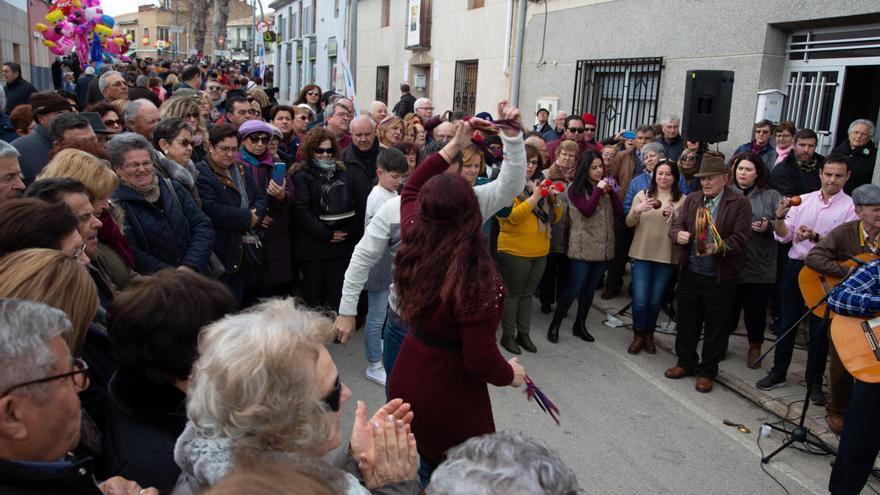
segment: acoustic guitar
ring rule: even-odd
[[[805,265],[800,271],[798,277],[798,282],[806,307],[811,307],[823,298],[843,279],[841,278],[825,275]],[[878,256],[871,253],[862,253],[853,257],[866,263],[878,259]],[[823,318],[825,313],[826,305],[824,302],[813,310],[813,314],[819,318]],[[847,260],[840,263],[847,268],[856,267],[856,263],[851,260]],[[828,317],[832,319],[835,315],[830,312]]]
[[[861,318],[836,315],[831,324],[831,336],[836,350],[844,367],[857,379],[869,383],[880,383],[880,339],[878,335],[880,331],[880,318]]]

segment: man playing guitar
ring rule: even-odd
[[[805,259],[805,265],[824,275],[840,279],[846,276],[852,264],[840,264],[849,256],[854,256],[865,253],[878,254],[878,237],[880,237],[880,187],[872,184],[857,187],[851,195],[859,220],[847,222],[835,228],[812,248]],[[853,386],[853,377],[844,367],[832,342],[830,349],[829,382],[831,393],[829,402],[826,407],[827,415],[826,419],[829,429],[839,434],[843,431],[845,413]]]

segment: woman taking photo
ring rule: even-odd
[[[290,218],[289,211],[292,201],[292,186],[285,178],[279,183],[273,180],[274,159],[269,148],[269,141],[273,139],[273,127],[261,120],[250,120],[239,126],[239,137],[242,144],[238,159],[249,168],[258,186],[265,194],[268,201],[266,216],[263,220],[261,234],[263,241],[263,273],[253,273],[252,286],[264,288],[264,295],[282,295],[288,293],[293,276],[290,255]]]
[[[392,147],[403,141],[404,131],[403,121],[399,117],[393,116],[389,116],[377,125],[377,134],[381,147]]]
[[[543,274],[550,247],[551,226],[561,220],[563,207],[557,200],[557,191],[552,188],[541,188],[540,183],[543,178],[540,154],[534,146],[526,145],[527,164],[526,169],[526,187],[522,194],[515,199],[512,207],[503,209],[497,216],[500,228],[497,247],[500,270],[507,290],[502,317],[502,332],[501,345],[513,354],[520,354],[520,347],[529,352],[537,352],[536,348],[530,337],[531,312],[533,295]]]
[[[734,177],[732,188],[749,199],[752,212],[751,235],[747,240],[743,268],[738,277],[736,292],[730,323],[730,332],[735,331],[742,312],[748,336],[747,367],[754,369],[761,368],[756,360],[760,356],[766,326],[767,308],[777,276],[777,245],[773,233],[773,225],[777,207],[781,199],[780,193],[767,185],[769,174],[761,158],[752,152],[745,152],[732,157],[729,165]]]
[[[618,195],[613,192],[609,183],[604,178],[606,174],[601,157],[589,149],[581,154],[576,172],[567,193],[569,201],[569,217],[571,222],[567,255],[570,261],[568,283],[560,298],[548,331],[548,340],[553,343],[558,342],[561,323],[574,300],[578,298],[578,308],[572,332],[576,336],[591,343],[596,339],[588,332],[585,323],[597,285],[603,274],[608,261],[614,257],[614,219],[623,217],[623,209]]]
[[[678,166],[666,161],[656,165],[648,188],[637,193],[633,199],[633,205],[626,219],[627,226],[635,229],[629,255],[632,260],[632,305],[634,338],[627,352],[636,355],[643,349],[650,354],[655,354],[654,333],[663,298],[678,261],[677,252],[668,236],[669,222],[683,201],[684,197],[679,187]]]
[[[304,299],[309,307],[338,308],[345,274],[355,243],[352,234],[357,231],[354,207],[347,184],[348,176],[343,163],[337,160],[338,150],[336,139],[330,131],[321,127],[315,127],[308,134],[302,148],[304,160],[294,165],[291,173],[294,190],[294,223],[300,228],[293,240],[293,256],[303,273]]]
[[[219,279],[232,290],[239,306],[250,303],[252,298],[250,293],[246,294],[246,283],[251,270],[262,270],[260,245],[253,231],[260,225],[266,213],[267,201],[262,189],[258,187],[249,169],[235,160],[240,146],[237,130],[234,125],[226,123],[215,126],[209,134],[209,152],[207,160],[195,164],[199,172],[197,183],[205,214],[210,218],[215,230],[214,251],[226,272]]]
[[[195,182],[198,172],[192,159],[193,143],[193,135],[190,124],[178,117],[170,117],[159,122],[153,132],[153,145],[158,152],[160,164],[169,177],[183,185],[199,206],[201,203]]]
[[[166,268],[206,272],[214,244],[214,232],[211,223],[181,184],[169,179],[161,179],[156,175],[153,160],[154,150],[142,135],[131,133],[123,133],[111,140],[107,145],[113,168],[120,179],[120,184],[114,195],[114,200],[122,207],[125,214],[125,234],[134,253],[136,272],[143,274],[150,274]]]
[[[406,182],[401,197],[401,247],[396,258],[395,281],[399,313],[410,329],[403,342],[388,384],[388,396],[401,398],[423,413],[415,415],[412,432],[419,438],[419,452],[422,457],[421,480],[426,483],[432,471],[443,459],[447,449],[471,437],[494,432],[495,428],[487,384],[498,386],[521,386],[525,372],[516,357],[506,362],[496,346],[495,331],[501,315],[505,289],[491,257],[481,227],[483,222],[479,203],[471,184],[459,175],[447,173],[463,146],[468,145],[473,132],[471,122],[458,122],[456,136],[439,152],[426,159]],[[519,120],[519,111],[502,101],[498,113],[506,119]],[[504,129],[506,138],[521,139],[519,131]]]

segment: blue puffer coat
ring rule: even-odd
[[[248,168],[243,166],[246,191],[249,203],[248,208],[241,208],[241,196],[230,180],[224,177],[223,183],[206,160],[196,164],[199,174],[196,183],[202,202],[202,208],[213,223],[216,234],[214,251],[226,269],[227,273],[234,273],[238,271],[242,259],[243,249],[241,238],[250,228],[251,216],[250,209],[254,209],[261,222],[267,211],[267,198],[262,189],[257,187],[255,180]]]
[[[209,259],[214,248],[215,234],[211,221],[199,208],[185,188],[177,182],[159,178],[160,197],[156,205],[149,203],[141,194],[122,183],[114,194],[115,201],[125,210],[125,235],[134,253],[136,271],[142,274],[153,273],[165,268],[185,265],[204,273],[207,268]],[[169,183],[173,188],[173,192],[169,187]]]

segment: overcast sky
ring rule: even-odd
[[[137,5],[150,4],[157,4],[158,2],[151,0],[100,0],[102,8],[106,14],[113,16],[137,11]],[[272,10],[267,7],[271,0],[262,0],[263,7],[266,13],[272,12]]]

